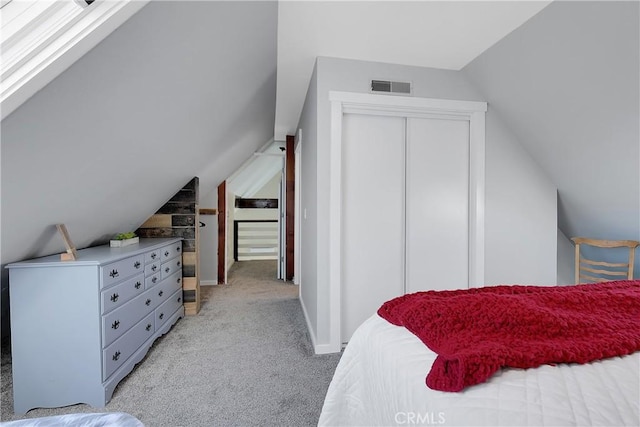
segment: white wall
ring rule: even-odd
[[[485,201],[486,205],[485,228],[485,281],[486,285],[507,284],[516,284],[555,285],[557,280],[557,189],[524,149],[515,135],[506,127],[499,114],[490,105],[486,117],[486,190]]]
[[[235,194],[227,191],[227,204],[226,213],[227,217],[226,222],[226,277],[228,277],[229,270],[235,261],[233,257],[234,250],[235,246],[233,236],[233,226],[235,218]]]
[[[319,342],[317,336],[319,319],[319,314],[326,316],[325,306],[320,306],[318,296],[321,290],[317,275],[318,257],[318,241],[319,237],[317,228],[318,192],[318,162],[317,158],[318,146],[318,99],[317,76],[317,63],[315,64],[300,119],[299,126],[304,136],[302,141],[301,154],[301,165],[295,165],[301,169],[301,181],[298,186],[300,197],[301,214],[300,223],[300,240],[301,276],[299,280],[301,304],[309,327],[309,331],[312,342],[316,348]],[[328,340],[328,333],[324,331],[324,336],[320,337],[325,344]]]
[[[270,198],[275,199],[279,198],[280,188],[280,184],[282,177],[282,173],[279,171],[260,189],[251,197],[254,198]]]
[[[310,314],[315,307],[317,322],[314,326],[311,314],[309,325],[316,342],[316,351],[331,342],[329,326],[329,280],[328,276],[329,250],[329,162],[330,108],[328,93],[332,90],[368,93],[370,79],[386,79],[413,82],[413,96],[419,97],[482,101],[482,97],[460,72],[331,58],[318,58],[299,125],[304,135],[302,155],[303,210],[307,208],[307,220],[303,219],[302,245],[303,253],[301,296],[305,310]],[[495,169],[487,173],[485,218],[492,236],[486,236],[485,253],[486,258],[485,275],[492,282],[554,284],[556,279],[556,189],[521,147],[513,135],[505,129],[496,112],[490,111],[487,115],[487,165]],[[526,209],[512,209],[509,221],[503,222],[506,215],[501,209],[519,203],[524,194],[529,198]],[[528,257],[539,264],[523,266],[522,257]],[[307,267],[307,262],[314,263],[312,268]],[[314,105],[318,105],[315,117]],[[312,197],[315,204],[309,202]]]
[[[578,1],[555,1],[527,22],[485,52],[464,68],[463,72],[478,88],[531,155],[558,188],[558,226],[567,237],[581,236],[613,240],[618,239],[640,240],[640,72],[640,2]],[[640,277],[640,252],[636,259],[636,277]],[[625,255],[621,254],[620,261],[625,262]]]
[[[564,285],[575,284],[575,247],[572,241],[558,228],[558,241],[557,264],[558,264],[557,271],[557,285]]]

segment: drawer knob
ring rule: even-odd
[[[150,330],[152,326],[151,324],[147,324],[146,329],[147,331],[151,331]]]
[[[168,252],[167,250],[164,254],[165,256],[169,256],[170,254],[169,250]]]
[[[154,283],[156,283],[158,279],[157,277],[153,277],[152,279],[152,283],[156,284]]]
[[[179,260],[177,263],[178,268],[179,266],[180,268],[181,263]]]
[[[119,276],[119,274],[118,270],[114,269],[109,273],[109,275],[111,278],[115,278]]]
[[[118,293],[114,293],[110,298],[112,302],[116,302],[119,298],[119,294]]]
[[[135,282],[137,283],[134,285],[136,289],[140,289],[141,285],[141,282],[137,281],[139,282]]]
[[[149,306],[151,302],[151,299],[147,299],[145,302],[145,305]]]
[[[181,278],[177,278],[177,283],[180,284],[181,280]]]
[[[162,289],[158,294],[159,297],[162,297],[163,293]]]
[[[180,297],[178,297],[177,300],[177,302],[181,302],[182,298]]]
[[[137,269],[139,269],[141,265],[142,264],[138,261],[137,260],[134,264],[134,267]]]
[[[117,361],[120,357],[121,353],[120,351],[116,351],[112,358],[112,360]]]
[[[181,247],[179,245],[177,248],[176,246],[176,251],[179,252],[181,251]]]
[[[158,255],[154,252],[155,253],[152,253],[150,257],[155,260],[155,259],[157,256]]]
[[[160,313],[159,318],[159,319],[163,319],[164,315],[164,313]]]
[[[165,271],[167,274],[170,270],[170,269],[168,266],[166,269],[165,267]]]
[[[113,322],[112,326],[111,326],[114,330],[119,328],[120,323],[119,320],[117,320]]]
[[[157,269],[157,265],[154,264],[151,268],[151,270],[155,272]]]

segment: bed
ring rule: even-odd
[[[69,414],[27,419],[0,423],[0,427],[144,427],[143,423],[132,415],[120,412],[114,413],[85,413]]]
[[[483,382],[469,386],[458,392],[435,390],[426,386],[425,379],[438,356],[415,334],[403,326],[395,325],[375,314],[362,324],[354,334],[345,349],[328,390],[319,421],[320,426],[438,425],[455,426],[582,426],[592,425],[611,426],[616,425],[640,426],[640,352],[636,351],[622,356],[610,357],[584,364],[572,363],[545,364],[531,369],[511,368],[500,369]],[[640,330],[640,316],[635,316],[631,324]],[[635,282],[636,288],[632,291],[637,295],[640,289],[640,282]],[[637,314],[638,304],[631,308]]]

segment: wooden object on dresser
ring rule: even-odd
[[[33,407],[57,407],[83,403],[96,407],[104,407],[111,398],[115,387],[144,357],[155,340],[167,332],[178,319],[184,316],[182,289],[182,243],[180,238],[163,239],[141,239],[138,244],[114,249],[107,245],[78,250],[78,260],[61,262],[57,255],[7,265],[9,272],[14,410],[16,414],[24,414]]]
[[[56,227],[58,231],[61,235],[67,251],[59,256],[62,261],[77,260],[77,250],[71,239],[65,224],[57,224]]]

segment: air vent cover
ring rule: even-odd
[[[399,82],[391,81],[375,80],[371,80],[371,91],[374,92],[392,93],[409,94],[411,93],[411,82]]]

